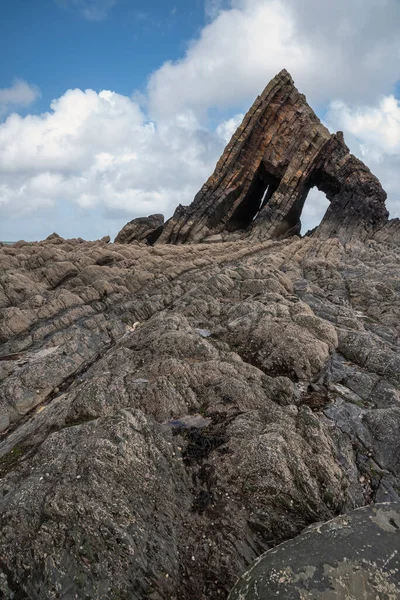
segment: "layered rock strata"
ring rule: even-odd
[[[373,239],[382,242],[393,245],[400,245],[400,218],[395,218],[388,221],[386,225],[380,229],[374,234]]]
[[[300,533],[303,528],[364,504],[400,500],[400,394],[399,311],[400,247],[380,242],[342,244],[336,239],[292,238],[281,241],[247,241],[185,245],[112,244],[52,237],[45,242],[0,247],[0,597],[10,600],[71,598],[180,600],[226,598],[238,577],[261,553]]]
[[[314,186],[326,194],[331,205],[314,235],[324,239],[334,236],[345,242],[354,239],[364,240],[370,237],[387,222],[388,214],[385,207],[386,194],[378,180],[362,162],[349,153],[341,132],[331,135],[296,88],[289,73],[283,69],[268,85],[262,94],[256,100],[226,148],[213,173],[188,207],[179,206],[158,239],[158,243],[173,243],[198,242],[222,233],[243,232],[262,239],[280,238],[300,232],[302,210],[309,191]]]

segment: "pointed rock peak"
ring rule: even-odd
[[[293,80],[289,72],[284,68],[271,80],[271,82],[278,79],[286,79],[291,81],[292,83],[293,81]]]
[[[226,239],[249,235],[259,238],[278,238],[299,233],[301,226],[300,218],[309,190],[314,186],[325,193],[330,203],[327,213],[313,235],[321,237],[339,237],[343,242],[355,239],[366,240],[387,223],[388,215],[385,205],[386,195],[378,180],[362,162],[349,153],[341,132],[332,136],[307,103],[305,96],[298,91],[289,73],[284,68],[267,86],[261,96],[257,98],[228,144],[213,173],[188,207],[179,206],[162,231],[157,243],[172,243],[199,242],[216,235]]]

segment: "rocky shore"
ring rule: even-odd
[[[269,216],[234,231],[225,230],[226,214],[221,212],[214,239],[187,239],[190,243],[170,244],[165,232],[176,230],[177,219],[165,224],[162,216],[130,223],[117,242],[66,240],[55,234],[39,243],[20,242],[0,248],[0,597],[8,600],[105,599],[200,600],[226,599],[237,580],[259,556],[287,541],[291,551],[278,550],[282,566],[297,551],[291,540],[309,526],[366,506],[355,518],[355,535],[365,529],[358,522],[389,511],[372,507],[377,503],[393,503],[391,516],[367,532],[378,537],[387,522],[384,547],[376,543],[377,562],[388,584],[384,591],[371,582],[370,595],[318,596],[312,591],[319,581],[309,570],[309,588],[286,598],[399,598],[400,586],[398,570],[400,478],[400,250],[397,220],[388,222],[381,191],[376,201],[359,197],[360,216],[366,201],[371,219],[365,235],[357,237],[358,226],[333,234],[300,238],[292,228],[273,236]],[[263,588],[263,595],[250,595],[240,586],[230,598],[270,598],[270,588]],[[315,555],[306,564],[318,570],[325,559]],[[329,541],[335,527],[328,525],[322,531]],[[374,178],[372,189],[380,189]]]
[[[399,500],[400,464],[399,247],[377,242],[342,245],[338,240],[298,239],[157,247],[65,240],[53,235],[45,242],[0,248],[1,280],[0,440],[0,522],[1,588],[4,598],[225,598],[238,575],[262,552],[299,533],[304,527],[366,504]]]

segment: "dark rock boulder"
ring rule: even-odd
[[[135,241],[146,243],[152,246],[157,240],[163,231],[164,223],[164,216],[160,214],[154,214],[147,217],[136,218],[125,225],[123,229],[120,231],[115,239],[115,243],[124,244],[129,244]]]
[[[238,582],[229,596],[229,600],[267,600],[278,597],[288,600],[349,600],[397,600],[400,596],[400,503],[376,505],[360,509],[337,518],[325,524],[310,527],[298,537],[282,544],[260,557]]]
[[[213,173],[188,207],[179,206],[157,242],[177,244],[202,241],[210,236],[226,232],[246,231],[258,238],[280,238],[299,233],[301,228],[300,217],[309,191],[313,186],[324,192],[331,204],[320,226],[314,235],[320,237],[338,237],[343,241],[358,239],[365,240],[387,222],[388,213],[385,207],[386,194],[378,180],[362,162],[349,153],[341,132],[331,135],[306,102],[304,95],[300,94],[288,72],[283,69],[269,84],[250,109],[226,148]]]

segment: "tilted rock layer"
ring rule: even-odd
[[[45,242],[0,247],[0,595],[8,600],[97,599],[210,600],[227,597],[238,576],[263,552],[298,534],[304,527],[366,504],[400,500],[400,358],[399,353],[400,247],[377,241],[342,244],[338,239],[291,238],[281,241],[251,241],[182,245],[111,244],[51,237]]]
[[[296,88],[289,73],[284,70],[275,77],[256,100],[226,148],[213,173],[189,207],[179,206],[159,237],[158,243],[174,243],[196,242],[221,233],[247,232],[258,238],[279,238],[301,232],[300,216],[309,191],[314,186],[325,193],[331,204],[315,235],[322,238],[337,236],[344,242],[353,239],[365,240],[387,223],[388,215],[385,206],[386,194],[378,180],[362,162],[349,153],[341,132],[331,135]]]

